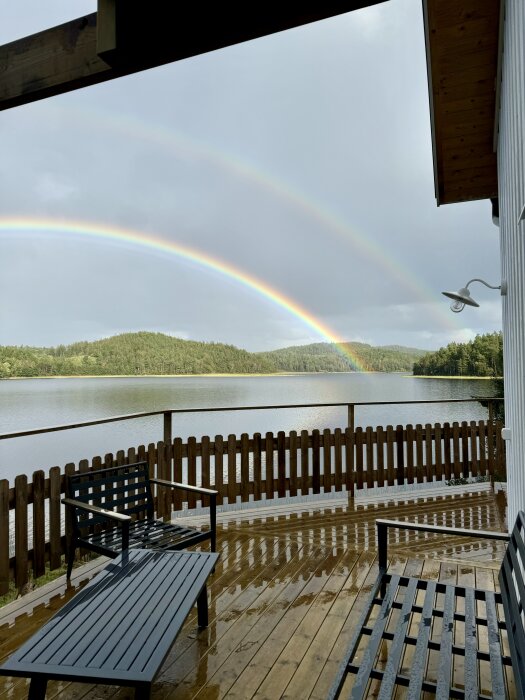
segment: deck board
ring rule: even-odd
[[[367,502],[341,498],[224,512],[218,516],[218,544],[222,557],[209,582],[209,628],[198,632],[196,610],[191,613],[162,667],[153,689],[153,700],[236,698],[240,699],[311,698],[317,700],[325,697],[377,573],[375,538],[375,519],[381,517],[473,528],[502,530],[505,526],[501,503],[489,492],[432,497],[386,502]],[[504,550],[503,543],[467,541],[403,532],[389,545],[390,569],[396,573],[497,588],[496,570]],[[0,610],[0,658],[5,658],[47,620],[73,593],[65,591],[64,582],[60,580]],[[85,700],[122,700],[133,697],[131,689],[50,681],[47,698]],[[0,700],[26,698],[28,686],[24,679],[0,678]],[[481,681],[484,689],[490,681],[490,670],[482,669]],[[408,650],[402,663],[410,667],[412,650]],[[187,516],[187,521],[198,525],[200,516]],[[414,614],[410,628],[413,633],[419,623]],[[436,659],[429,658],[430,673],[436,666]]]

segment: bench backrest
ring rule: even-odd
[[[68,497],[110,510],[128,514],[139,518],[154,517],[154,507],[147,462],[140,462],[135,464],[74,474],[68,477],[66,489]],[[97,515],[87,514],[76,509],[77,513],[77,525],[83,528],[89,526],[99,524],[107,524],[107,520]]]
[[[520,511],[511,535],[499,574],[499,580],[504,609],[507,632],[513,670],[519,698],[525,696],[525,585],[524,581],[525,563],[525,513]]]

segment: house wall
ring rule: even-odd
[[[508,505],[508,521],[511,526],[519,509],[525,510],[525,222],[517,223],[525,203],[525,183],[524,179],[525,153],[525,2],[521,0],[506,0],[505,15],[499,136],[498,141],[498,167],[502,279],[508,282],[508,295],[502,298],[503,304],[504,367],[505,377],[505,424],[510,430],[510,438],[507,443]]]

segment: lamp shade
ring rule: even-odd
[[[475,307],[479,307],[479,305],[471,296],[469,291],[467,287],[459,289],[457,292],[445,291],[441,293],[449,298],[453,300],[461,303],[467,305]]]

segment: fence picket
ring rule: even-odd
[[[313,493],[320,493],[320,433],[318,429],[314,429],[312,432],[312,487]]]
[[[15,478],[15,584],[19,590],[28,582],[28,487],[26,475],[20,475]]]
[[[254,433],[253,440],[253,478],[254,484],[253,488],[254,498],[255,501],[261,500],[262,496],[262,442],[260,433]]]
[[[33,524],[33,576],[36,578],[42,576],[45,572],[45,505],[45,475],[43,470],[38,470],[32,474],[33,494],[33,511],[32,516]]]
[[[274,440],[272,432],[266,432],[265,449],[265,456],[266,478],[265,488],[266,498],[272,499],[274,496]]]
[[[61,472],[59,467],[56,466],[50,469],[49,476],[49,553],[50,570],[54,570],[61,567],[62,560],[61,521],[61,505],[60,501],[61,495]]]
[[[388,425],[386,430],[387,438],[387,465],[388,485],[391,486],[395,485],[395,475],[394,452],[394,447],[396,439],[396,435],[394,429],[392,425]]]
[[[383,487],[385,482],[384,467],[384,455],[385,435],[382,427],[378,426],[376,429],[376,456],[377,478],[377,482],[379,487]]]
[[[437,481],[442,481],[443,475],[443,469],[442,456],[443,452],[442,447],[442,432],[440,424],[436,423],[434,426],[434,449],[435,471]]]
[[[278,496],[282,498],[286,497],[286,440],[284,431],[279,431],[277,435],[277,462],[278,484]]]
[[[423,483],[425,474],[424,466],[423,453],[423,429],[421,424],[417,424],[415,430],[416,452],[416,475],[417,483]]]
[[[445,422],[443,428],[443,451],[444,469],[445,479],[450,481],[452,471],[451,448],[451,430],[449,422]]]
[[[355,460],[356,482],[356,488],[359,490],[363,489],[364,482],[363,481],[363,431],[361,427],[357,427],[355,431]]]
[[[452,432],[453,456],[453,468],[454,478],[459,479],[462,477],[462,468],[460,450],[460,428],[459,424],[456,420],[454,423],[453,421]]]
[[[414,483],[414,427],[409,423],[406,427],[406,481],[409,485]]]
[[[215,484],[214,488],[218,491],[218,497],[217,499],[218,505],[222,505],[224,500],[223,471],[223,466],[224,444],[223,437],[220,435],[216,435],[214,443],[215,460]]]
[[[187,441],[187,470],[188,476],[187,483],[193,486],[197,486],[197,446],[195,436],[190,436]],[[195,493],[191,492],[187,492],[187,498],[188,508],[192,509],[196,507],[196,503],[197,501]]]
[[[353,429],[348,426],[345,430],[345,458],[346,484],[347,490],[352,498],[355,494],[355,433]]]
[[[236,503],[236,488],[237,484],[236,463],[237,456],[236,447],[236,437],[233,433],[228,436],[228,499],[228,503]]]
[[[396,425],[396,437],[397,479],[397,485],[404,485],[405,481],[405,464],[404,451],[405,447],[404,442],[404,431],[402,425]]]
[[[477,432],[477,426],[475,421],[471,421],[469,430],[470,436],[470,450],[471,468],[471,472],[473,477],[477,477],[479,475],[478,464],[478,455]]]
[[[297,431],[291,430],[289,436],[289,454],[290,476],[289,475],[290,483],[290,496],[297,496],[297,450],[298,446]]]
[[[331,433],[330,429],[325,429],[323,432],[323,473],[321,482],[325,493],[329,493],[331,491],[332,479],[332,462],[331,439]]]
[[[367,480],[367,484],[368,488],[374,488],[374,449],[373,430],[371,426],[366,427],[366,460]]]
[[[342,491],[342,432],[340,428],[336,428],[334,432],[334,480],[335,491]]]
[[[425,426],[425,467],[424,471],[426,478],[427,482],[433,482],[435,474],[433,468],[433,459],[432,448],[433,444],[432,433],[432,426],[428,422]]]
[[[241,502],[249,502],[250,483],[249,468],[249,437],[247,433],[242,433],[241,438],[241,482],[240,486],[241,492]]]
[[[301,430],[301,477],[300,482],[302,495],[307,495],[309,491],[309,435],[307,430]]]
[[[9,541],[10,537],[9,508],[9,481],[1,478],[0,483],[0,595],[7,593],[9,589],[10,573]]]

